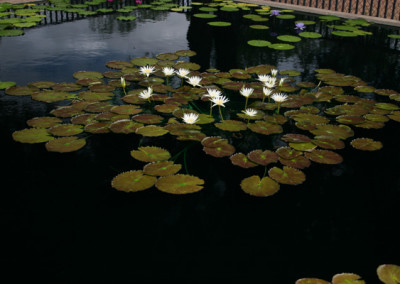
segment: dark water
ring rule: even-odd
[[[370,153],[352,150],[350,146],[338,152],[344,157],[344,163],[333,166],[313,165],[305,171],[308,180],[300,186],[283,186],[277,194],[266,199],[250,197],[241,191],[239,182],[256,172],[233,167],[228,159],[217,159],[203,154],[200,146],[196,144],[189,150],[188,165],[190,173],[206,179],[206,188],[195,194],[184,196],[172,196],[153,189],[133,194],[120,193],[110,187],[111,178],[122,172],[143,167],[129,156],[129,152],[139,146],[139,138],[134,135],[97,135],[90,138],[86,147],[74,153],[60,154],[47,152],[42,145],[20,144],[12,140],[11,133],[26,127],[25,121],[36,116],[45,116],[54,106],[25,98],[8,96],[1,93],[0,98],[2,149],[1,223],[3,239],[0,256],[4,275],[11,275],[17,284],[26,277],[59,283],[151,283],[168,280],[190,283],[207,283],[219,281],[263,283],[292,283],[302,277],[317,277],[329,280],[335,273],[352,272],[360,274],[369,284],[378,282],[375,272],[377,266],[384,263],[399,263],[396,229],[400,194],[398,133],[399,123],[391,121],[381,130],[356,130],[356,137],[370,137],[381,141],[384,146],[382,150]],[[193,19],[187,14],[143,10],[134,23],[117,22],[114,15],[96,17],[29,29],[24,36],[15,38],[0,38],[0,81],[15,81],[20,85],[39,80],[51,80],[57,82],[73,82],[72,73],[81,70],[106,71],[105,63],[110,60],[124,60],[182,49],[192,49],[198,53],[192,60],[205,68],[219,68],[223,71],[261,64],[274,64],[281,70],[292,69],[304,71],[299,80],[313,80],[314,68],[333,68],[338,72],[358,76],[375,87],[399,90],[399,51],[383,37],[372,40],[352,39],[340,40],[325,36],[323,40],[304,40],[291,51],[275,51],[250,47],[246,41],[261,36],[273,41],[269,32],[289,32],[293,27],[283,22],[269,23],[270,31],[250,31],[241,16],[233,16],[233,27],[221,31],[207,27],[203,20]],[[149,139],[153,145],[168,143],[166,148],[176,152],[187,144],[171,140]],[[377,26],[376,32],[390,33]],[[321,32],[325,31],[325,26],[316,26]]]

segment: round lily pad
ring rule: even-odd
[[[245,130],[247,129],[247,127],[245,123],[240,121],[232,120],[224,120],[224,121],[217,123],[215,123],[215,126],[220,129],[223,130],[233,132]]]
[[[240,185],[243,191],[253,196],[262,197],[270,196],[274,194],[279,191],[280,187],[278,183],[268,177],[263,177],[261,180],[259,176],[252,176],[242,180]]]
[[[337,36],[344,37],[356,37],[357,35],[356,33],[348,31],[333,31],[332,34]]]
[[[264,25],[250,25],[249,27],[253,29],[261,30],[265,30],[270,28],[269,27]]]
[[[300,134],[294,134],[288,133],[290,134],[286,134],[281,137],[281,140],[287,142],[309,142],[312,140],[308,136]]]
[[[174,164],[174,162],[172,161],[156,161],[158,162],[153,162],[145,165],[143,169],[144,174],[155,176],[163,176],[176,174],[182,167],[182,165],[178,164]]]
[[[136,130],[136,134],[139,134],[146,137],[156,137],[164,135],[168,133],[169,131],[160,126],[152,125],[147,125],[149,126],[144,126],[137,129]]]
[[[333,137],[344,140],[354,135],[354,131],[349,127],[345,125],[336,125],[324,124],[323,124],[316,125],[316,128],[309,131],[315,135],[333,136]]]
[[[217,141],[218,143],[219,141],[218,146],[214,146],[218,144],[214,144],[207,142],[206,141],[206,145],[212,145],[212,147],[203,146],[203,151],[209,155],[216,157],[220,157],[231,156],[235,151],[235,147],[229,144],[228,144],[227,140],[223,139],[218,139]],[[203,138],[202,143],[203,145],[204,140]],[[206,139],[210,137],[205,138]]]
[[[230,157],[232,164],[239,166],[243,168],[249,168],[257,166],[257,164],[250,161],[248,157],[242,153],[236,153]]]
[[[27,121],[27,125],[31,127],[40,128],[49,128],[51,127],[59,124],[63,122],[62,121],[60,118],[54,117],[36,117]]]
[[[381,149],[383,146],[381,142],[380,141],[376,141],[370,138],[356,138],[358,139],[353,139],[350,144],[356,149],[360,150],[369,151],[373,151]]]
[[[276,167],[271,168],[268,172],[269,176],[274,180],[279,183],[283,184],[296,185],[300,184],[304,182],[306,178],[305,174],[300,170],[286,166],[284,166],[283,169]]]
[[[147,57],[139,57],[130,60],[131,63],[137,66],[141,66],[141,67],[149,65],[149,66],[154,65],[158,62],[158,59]]]
[[[323,36],[319,33],[315,32],[302,32],[298,34],[300,36],[306,38],[311,38],[313,39],[320,38]]]
[[[104,122],[95,122],[87,124],[84,127],[84,131],[87,132],[94,134],[101,134],[110,132],[109,127],[111,123],[111,122],[106,121]]]
[[[171,175],[162,177],[158,179],[156,183],[156,187],[161,191],[168,193],[175,194],[184,194],[193,193],[199,191],[203,188],[204,180],[194,176],[181,174]]]
[[[149,188],[153,186],[156,182],[157,178],[153,176],[144,175],[142,171],[138,170],[130,171],[122,173],[113,178],[111,183],[112,187],[120,191],[131,192],[135,192],[144,190]]]
[[[326,21],[331,21],[340,20],[340,18],[336,16],[327,15],[325,16],[319,16],[319,19]]]
[[[0,90],[3,89],[7,89],[7,88],[15,86],[17,84],[14,82],[9,81],[7,82],[0,82]]]
[[[224,27],[231,26],[231,23],[229,22],[217,21],[215,22],[208,22],[207,24],[211,26],[218,27]]]
[[[365,284],[365,281],[361,280],[361,276],[351,273],[341,273],[333,276],[332,280],[332,284],[346,284],[344,283],[353,284]]]
[[[151,114],[139,114],[132,117],[132,120],[142,123],[149,124],[155,124],[160,123],[162,122],[164,118],[162,116]]]
[[[38,143],[42,143],[54,139],[50,134],[47,129],[43,128],[25,128],[27,129],[18,130],[12,133],[12,136],[15,141],[23,143],[31,143],[29,144]]]
[[[317,149],[310,152],[305,152],[305,157],[309,159],[314,162],[325,164],[338,164],[342,162],[343,160],[342,156],[332,151],[328,150],[321,150]]]
[[[185,57],[191,57],[197,54],[195,51],[189,50],[179,50],[174,53],[178,55],[178,56]]]
[[[129,119],[122,119],[114,122],[109,126],[109,129],[114,133],[122,133],[124,134],[135,133],[136,129],[143,126],[143,124],[136,122],[133,121]]]
[[[271,42],[264,40],[251,40],[247,42],[249,45],[257,47],[266,47],[271,45]]]
[[[64,137],[58,138],[48,141],[45,145],[47,151],[63,153],[76,151],[82,148],[86,145],[86,140],[75,136],[71,136],[67,137]]]
[[[279,156],[285,159],[291,159],[299,156],[302,155],[302,152],[294,149],[290,147],[281,147],[277,149],[276,152]]]
[[[218,11],[218,9],[211,7],[200,7],[199,10],[205,12],[213,12]]]
[[[258,149],[259,150],[254,150],[248,153],[247,155],[250,160],[260,165],[265,166],[266,166],[271,163],[276,163],[278,160],[278,154],[269,150],[267,150],[263,151]]]
[[[138,150],[133,150],[130,152],[131,156],[137,160],[145,162],[152,162],[168,160],[171,156],[169,152],[166,150],[162,148],[153,146],[146,146],[144,147],[139,147]]]
[[[23,30],[15,29],[3,29],[5,30],[0,30],[0,37],[6,37],[19,36],[24,34],[24,31]]]
[[[277,18],[282,19],[294,19],[295,17],[294,15],[286,14],[283,14],[276,16]]]
[[[314,144],[321,148],[326,149],[334,150],[335,149],[343,149],[345,146],[344,142],[338,138],[336,138],[332,136],[327,136],[321,135],[323,136],[315,136],[313,140],[312,139],[313,144]]]
[[[55,136],[71,136],[79,134],[83,132],[83,128],[81,125],[73,124],[58,124],[48,129],[48,132]]]
[[[295,284],[331,284],[330,282],[317,278],[301,278],[296,281]]]
[[[103,74],[99,72],[95,71],[78,71],[73,74],[73,77],[76,79],[83,79],[87,78],[98,79],[103,78]]]
[[[305,157],[301,155],[302,156],[298,156],[291,159],[285,159],[281,157],[279,157],[279,159],[280,163],[286,166],[287,166],[299,169],[303,169],[309,167],[311,164],[310,160]]]
[[[50,103],[76,98],[76,95],[68,92],[49,90],[41,90],[43,91],[39,91],[32,94],[32,99],[35,100]]]
[[[377,269],[377,273],[379,278],[383,283],[388,284],[396,284],[400,283],[400,267],[399,265],[389,264],[382,264],[384,265],[380,265]]]
[[[289,42],[297,42],[301,41],[301,38],[296,36],[288,35],[281,35],[277,37],[277,39],[282,41]]]
[[[123,114],[132,115],[137,114],[143,111],[136,105],[117,105],[119,106],[114,106],[109,110],[112,112],[119,114]]]
[[[118,61],[110,61],[106,63],[106,66],[109,68],[116,69],[120,69],[128,67],[128,68],[133,67],[133,64],[130,62],[124,61],[120,61],[116,60]]]
[[[65,83],[57,83],[51,87],[54,90],[60,91],[71,92],[79,90],[83,87],[75,83],[69,83],[63,82]]]
[[[33,92],[38,90],[38,89],[34,87],[20,86],[14,86],[7,88],[5,91],[6,94],[16,96],[24,96],[31,95]]]
[[[248,128],[252,131],[261,134],[268,135],[273,134],[280,133],[283,131],[282,126],[278,125],[279,124],[272,123],[265,121],[255,121],[255,123],[250,123],[248,124]]]
[[[136,20],[136,17],[134,16],[119,16],[118,15],[117,20],[124,21],[132,21]]]

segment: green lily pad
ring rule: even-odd
[[[383,146],[381,142],[380,141],[376,141],[370,138],[356,138],[358,139],[353,139],[350,144],[356,149],[360,150],[369,151],[373,151],[381,149]]]
[[[328,15],[324,16],[319,16],[319,20],[320,19],[324,21],[331,21],[340,20],[340,18],[336,16],[333,16]]]
[[[269,27],[264,25],[250,25],[249,27],[253,29],[261,30],[265,30],[270,28]]]
[[[16,23],[12,25],[18,28],[29,28],[33,27],[37,25],[37,23],[33,22],[27,22],[23,23]]]
[[[292,159],[297,157],[303,154],[301,153],[303,152],[294,149],[290,147],[281,147],[277,149],[276,152],[279,156],[280,157],[286,159]]]
[[[38,128],[49,128],[51,127],[59,124],[63,122],[62,121],[60,118],[54,117],[36,117],[27,121],[27,125],[31,127]]]
[[[155,65],[158,61],[158,59],[147,57],[140,57],[132,59],[129,61],[134,65],[142,67],[145,66],[149,65],[150,66]]]
[[[200,7],[199,10],[205,12],[214,12],[218,11],[218,9],[211,7]]]
[[[399,107],[397,105],[389,103],[376,103],[375,106],[376,107],[380,109],[393,111],[395,110],[399,110]],[[7,89],[6,92],[7,94]]]
[[[163,176],[176,174],[182,167],[182,165],[178,164],[174,164],[174,162],[172,161],[158,161],[156,162],[152,162],[148,164],[145,165],[143,169],[144,174],[155,176]]]
[[[336,138],[344,140],[350,137],[354,136],[354,131],[349,127],[345,125],[337,125],[323,124],[319,124],[321,125],[316,125],[316,129],[311,130],[309,131],[315,135],[332,136]]]
[[[109,68],[116,69],[120,69],[133,67],[133,64],[131,62],[115,60],[113,61],[108,61],[106,64],[107,67]]]
[[[283,184],[296,185],[300,184],[304,182],[306,178],[305,174],[300,170],[286,166],[284,166],[283,169],[276,167],[271,168],[268,172],[269,176],[274,180],[279,183]]]
[[[283,14],[276,16],[277,18],[282,19],[294,19],[295,17],[295,15]]]
[[[320,38],[323,36],[319,33],[315,32],[302,32],[298,34],[300,36],[306,38],[317,39],[315,38]]]
[[[9,88],[10,87],[16,86],[16,83],[14,82],[9,81],[7,82],[0,82],[0,90]]]
[[[220,138],[221,137],[205,137],[201,142],[204,147],[203,146],[203,151],[210,155],[214,156],[215,157],[221,157],[228,156],[232,155],[235,151],[235,149],[232,145],[228,144],[228,140]]]
[[[288,142],[293,142],[297,143],[302,142],[311,142],[312,140],[308,136],[300,134],[286,134],[281,137],[282,142],[283,141]]]
[[[251,40],[247,42],[249,45],[257,47],[267,47],[271,45],[271,42],[264,40]]]
[[[263,166],[267,166],[268,164],[275,163],[278,161],[279,156],[275,152],[268,150],[263,151],[258,149],[259,150],[254,150],[248,153],[247,155],[250,160],[258,164]]]
[[[139,147],[138,150],[133,150],[130,152],[131,156],[137,160],[145,162],[152,162],[168,160],[171,156],[169,152],[166,150],[162,148],[153,146],[146,146],[144,147]]]
[[[215,22],[208,22],[207,24],[211,26],[218,27],[224,27],[231,26],[231,23],[229,22],[217,21]]]
[[[24,34],[24,31],[23,30],[15,29],[3,29],[5,30],[0,30],[0,37],[5,37],[20,36]]]
[[[247,129],[247,127],[245,123],[240,121],[232,120],[224,120],[224,121],[217,123],[215,123],[215,126],[220,129],[223,130],[233,132],[245,130]]]
[[[193,193],[199,191],[203,188],[204,180],[194,176],[181,174],[171,175],[162,177],[158,179],[155,185],[159,190],[167,193],[176,194],[184,194]]]
[[[247,156],[242,153],[236,153],[230,157],[232,164],[239,166],[243,168],[249,168],[257,166],[257,164],[252,162]]]
[[[90,78],[93,79],[100,79],[104,77],[102,73],[95,71],[78,71],[73,74],[73,77],[79,80],[80,79]]]
[[[400,266],[392,264],[382,264],[384,265],[380,265],[377,269],[377,273],[379,278],[383,283],[388,284],[396,284],[400,283]]]
[[[110,132],[109,127],[111,124],[111,122],[106,121],[104,122],[96,122],[90,123],[84,126],[84,131],[89,133],[96,134],[102,134]]]
[[[231,12],[235,12],[239,11],[239,9],[234,7],[224,7],[220,8],[220,11]]]
[[[301,278],[303,279],[299,279],[294,283],[297,284],[331,284],[330,282],[317,278]]]
[[[110,130],[114,133],[120,133],[124,134],[135,133],[137,129],[145,125],[142,124],[137,122],[135,122],[129,119],[119,119],[121,120],[114,121],[109,127]]]
[[[47,129],[43,128],[25,128],[27,129],[18,130],[12,133],[12,136],[15,141],[22,143],[31,143],[29,144],[38,143],[42,143],[54,139],[50,134]]]
[[[133,16],[119,16],[118,15],[117,20],[124,21],[132,21],[136,20],[137,17]]]
[[[333,31],[332,34],[337,36],[344,37],[354,37],[359,36],[356,33],[347,31]]]
[[[33,92],[38,90],[38,89],[34,87],[20,86],[14,86],[7,88],[5,91],[6,94],[16,96],[24,96],[31,95]]]
[[[48,141],[45,145],[47,151],[51,152],[55,152],[64,153],[76,151],[82,148],[86,145],[86,140],[75,136],[71,136],[67,137],[64,137],[58,138]]]
[[[305,157],[309,159],[314,162],[325,164],[338,164],[342,162],[343,160],[342,156],[332,151],[328,150],[321,150],[317,149],[310,152],[305,152]]]
[[[147,125],[149,126],[144,126],[137,129],[136,130],[136,134],[139,134],[146,137],[155,137],[162,136],[168,133],[169,131],[160,126],[152,125]]]
[[[49,90],[41,90],[43,91],[39,91],[32,94],[32,98],[33,100],[45,102],[50,103],[76,98],[76,95],[68,92]]]
[[[86,101],[92,101],[90,102],[101,101],[106,101],[112,99],[115,95],[111,92],[99,92],[87,91],[83,91],[78,94],[79,98]]]
[[[336,117],[336,121],[342,124],[348,124],[353,125],[363,123],[365,120],[366,119],[360,116],[350,115],[341,115]]]
[[[191,57],[197,54],[195,51],[189,50],[179,50],[174,53],[178,55],[178,56],[185,57]]]
[[[250,130],[257,133],[267,135],[279,133],[281,133],[283,130],[281,126],[277,124],[272,123],[265,121],[255,121],[255,123],[250,123],[247,125]]]
[[[157,124],[162,122],[164,118],[162,116],[150,114],[140,114],[132,117],[132,120],[142,123],[149,124]]]
[[[333,276],[332,280],[332,284],[365,284],[365,281],[361,280],[361,276],[351,273],[341,273]]]
[[[282,165],[290,167],[299,169],[303,169],[309,167],[311,164],[310,160],[305,157],[301,155],[290,159],[285,159],[281,157],[279,157],[279,160]]]
[[[137,170],[133,171],[130,171],[122,173],[113,178],[111,185],[114,188],[120,191],[129,192],[135,192],[145,190],[152,187],[156,183],[157,178],[153,176],[144,175],[141,170]]]
[[[295,46],[288,44],[280,43],[277,43],[269,45],[270,48],[278,50],[290,50],[295,48]]]
[[[75,83],[56,83],[51,87],[53,90],[60,91],[70,92],[77,91],[83,88],[79,85]]]
[[[72,124],[58,124],[48,129],[48,132],[55,136],[71,136],[79,134],[83,132],[83,127],[82,125]]]
[[[156,54],[156,58],[163,61],[170,60],[170,61],[178,59],[180,57],[175,53],[161,53],[157,55]]]
[[[328,149],[332,150],[337,149],[343,149],[345,146],[344,142],[341,140],[335,137],[331,136],[326,136],[322,135],[320,136],[315,136],[312,142],[319,147],[324,149]]]
[[[274,194],[279,191],[280,187],[278,183],[268,177],[263,177],[261,180],[259,176],[252,176],[242,180],[240,185],[242,189],[244,192],[253,196],[262,197],[270,196]]]
[[[310,151],[317,147],[314,143],[310,142],[290,142],[289,145],[292,148],[296,150],[303,151]]]
[[[114,105],[108,102],[93,102],[89,104],[83,109],[87,112],[94,113],[99,113],[107,111],[111,111],[110,110]]]
[[[396,34],[389,34],[391,35],[387,35],[387,37],[396,39],[400,39],[400,35]]]

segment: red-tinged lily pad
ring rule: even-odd
[[[400,283],[400,266],[392,264],[382,264],[384,265],[380,265],[377,269],[377,273],[379,278],[383,283],[388,284],[396,284]]]
[[[89,89],[94,92],[110,92],[114,91],[116,87],[114,86],[102,84],[97,84],[89,86]]]
[[[76,98],[76,95],[71,93],[62,91],[47,90],[43,90],[41,91],[35,92],[31,95],[33,100],[45,102],[50,103]]]
[[[191,130],[193,131],[185,132],[185,133],[178,136],[177,137],[176,139],[182,141],[196,141],[201,142],[206,136],[205,134],[197,130]]]
[[[12,135],[13,139],[18,142],[23,143],[28,143],[30,144],[46,142],[55,138],[50,135],[50,134],[47,129],[43,128],[26,128],[28,129],[24,129],[13,132]]]
[[[284,116],[282,115],[275,114],[273,115],[268,115],[264,116],[264,120],[267,122],[278,124],[282,125],[282,124],[286,123],[288,119]]]
[[[82,79],[80,79],[76,81],[77,84],[83,86],[87,87],[92,85],[99,84],[104,84],[104,81],[100,79],[86,78]]]
[[[111,122],[93,122],[95,123],[90,123],[86,125],[85,124],[84,131],[87,132],[94,134],[99,134],[108,133],[109,131],[109,127],[111,124]]]
[[[143,169],[144,174],[156,176],[163,176],[176,174],[182,167],[182,165],[178,164],[174,164],[174,162],[172,161],[158,161],[156,162],[152,162],[148,164],[145,165]]]
[[[361,280],[361,276],[351,273],[341,273],[333,276],[332,280],[332,284],[365,284],[365,280]]]
[[[400,113],[399,111],[395,111],[397,112],[394,112],[387,116],[389,117],[389,118],[395,121],[400,122]]]
[[[253,150],[247,154],[247,157],[252,161],[258,164],[263,166],[267,166],[268,164],[275,163],[278,161],[279,156],[275,152],[268,150],[263,151],[261,150]]]
[[[311,123],[316,124],[328,123],[329,121],[329,119],[328,118],[313,114],[309,113],[301,113],[297,114],[292,116],[292,117],[295,121],[302,122],[306,121]]]
[[[213,137],[208,137],[204,138],[201,142],[202,145],[206,147],[219,147],[229,143],[227,139],[224,139],[218,136],[211,136]]]
[[[345,95],[341,94],[343,95],[337,95],[333,97],[336,101],[346,103],[354,103],[360,100],[360,97],[355,96],[351,95]]]
[[[108,111],[106,112],[100,113],[94,116],[95,120],[100,121],[112,121],[110,122],[117,121],[123,119],[128,119],[129,117],[129,115],[123,114],[119,114]]]
[[[341,140],[335,137],[330,136],[326,136],[322,135],[323,136],[315,136],[313,141],[312,142],[319,147],[325,149],[335,150],[336,149],[343,149],[345,146],[344,142]]]
[[[108,72],[104,72],[103,75],[104,77],[113,79],[117,79],[121,77],[122,77],[123,73],[120,71],[106,71]]]
[[[230,157],[232,164],[239,166],[243,168],[249,168],[257,166],[257,164],[250,161],[248,157],[242,153],[236,153]]]
[[[148,125],[136,129],[136,134],[138,134],[147,137],[155,137],[162,136],[168,133],[169,131],[160,126],[152,125]]]
[[[256,133],[267,135],[281,133],[283,130],[281,126],[280,125],[264,121],[255,121],[255,123],[251,123],[247,125],[250,130]]]
[[[79,93],[79,98],[84,100],[87,101],[106,101],[112,99],[115,95],[111,92],[98,92],[88,91],[84,91]]]
[[[111,185],[114,188],[120,191],[129,192],[135,192],[145,190],[152,187],[156,183],[157,178],[153,176],[144,175],[140,169],[135,171],[130,171],[122,173],[113,178]]]
[[[298,156],[302,155],[302,152],[294,149],[290,147],[281,147],[277,149],[276,152],[279,156],[280,157],[286,159],[292,159]]]
[[[129,119],[121,119],[123,120],[118,120],[112,123],[109,127],[110,130],[114,133],[120,133],[124,134],[135,133],[137,129],[143,126],[143,124],[136,122],[133,121]]]
[[[342,124],[348,124],[353,125],[363,123],[365,120],[365,118],[360,116],[350,115],[341,115],[336,117],[336,121]]]
[[[47,151],[54,152],[64,153],[76,151],[82,148],[86,145],[86,140],[84,139],[73,136],[68,136],[70,137],[64,137],[58,138],[48,141],[45,145]]]
[[[288,142],[311,142],[311,138],[308,137],[308,136],[300,134],[286,134],[281,137],[282,142],[283,141]]]
[[[75,83],[67,83],[63,82],[65,83],[57,83],[51,87],[53,90],[60,91],[71,92],[80,90],[82,87],[82,86]]]
[[[139,108],[139,106],[133,105],[117,105],[119,106],[114,106],[109,110],[112,112],[119,114],[133,115],[142,112],[142,109]]]
[[[279,191],[280,187],[278,183],[268,177],[263,177],[261,180],[259,176],[252,176],[242,180],[240,185],[242,189],[244,192],[253,196],[262,197],[270,196],[274,194]]]
[[[342,162],[343,160],[342,156],[332,151],[328,150],[321,150],[317,149],[310,152],[305,152],[305,157],[311,160],[311,161],[323,164],[338,164]]]
[[[65,118],[74,116],[79,115],[83,113],[83,111],[72,106],[60,106],[62,107],[57,107],[57,108],[52,110],[50,113],[51,114],[57,117],[60,117]]]
[[[280,163],[286,166],[287,166],[299,169],[303,169],[309,167],[311,164],[310,160],[303,156],[297,156],[297,157],[290,159],[286,159],[279,157],[279,159]]]
[[[163,104],[161,105],[157,105],[153,108],[157,111],[161,113],[172,113],[178,109],[180,108],[177,105],[173,104]]]
[[[56,84],[55,82],[49,81],[39,81],[30,83],[29,84],[28,86],[37,88],[42,89],[48,89],[52,87],[52,86]]]
[[[299,151],[310,151],[316,148],[317,147],[314,143],[310,142],[290,142],[289,145],[292,148]]]
[[[204,146],[203,149],[203,151],[209,155],[216,157],[220,157],[231,156],[235,151],[235,147],[229,144],[226,143],[216,147],[208,147]],[[203,138],[202,143],[204,140]],[[205,138],[206,139],[210,137]]]
[[[363,116],[365,117],[364,118],[370,121],[382,122],[386,122],[390,119],[387,116],[379,114],[367,114]]]
[[[397,110],[399,110],[399,106],[395,105],[396,104],[386,103],[376,103],[375,106],[376,107],[380,109],[388,110],[392,111]]]
[[[240,121],[232,120],[224,120],[224,121],[217,123],[215,123],[215,126],[220,129],[223,130],[233,132],[245,130],[247,129],[247,127],[245,123]]]
[[[322,279],[316,278],[301,278],[303,279],[299,279],[294,283],[297,284],[329,284],[331,283]]]
[[[155,185],[157,189],[164,192],[174,194],[186,194],[193,193],[199,191],[203,188],[204,180],[194,176],[181,174],[171,175],[162,177],[158,179]]]
[[[130,152],[131,156],[137,160],[145,162],[152,162],[168,160],[171,156],[170,153],[166,150],[162,148],[153,146],[145,146],[143,147],[139,147],[138,150],[133,150]]]
[[[376,141],[370,138],[356,138],[358,139],[353,139],[350,144],[356,149],[361,150],[367,151],[371,151],[380,150],[383,146],[381,142],[380,141]]]
[[[379,95],[386,96],[397,95],[400,94],[396,91],[388,89],[375,89],[374,92]]]
[[[354,136],[354,131],[349,127],[345,125],[337,125],[324,124],[320,124],[316,125],[316,127],[317,128],[309,131],[315,135],[332,136],[336,138],[344,140],[350,137]]]
[[[58,124],[48,129],[48,132],[55,136],[71,136],[79,134],[83,132],[83,127],[82,125],[74,124]]]
[[[5,82],[1,82],[0,80],[0,90],[3,90],[17,85],[15,84],[17,83],[9,81]]]
[[[164,130],[165,129],[169,131],[171,135],[183,136],[187,134],[199,132],[199,131],[201,128],[200,126],[193,124],[177,123],[173,123],[175,124],[171,124],[164,126]]]
[[[285,166],[284,165],[283,169],[276,167],[271,168],[268,172],[268,173],[271,178],[279,183],[283,184],[296,185],[300,184],[304,182],[306,178],[305,174],[300,170],[291,167]]]
[[[59,124],[63,122],[62,121],[60,118],[54,117],[36,117],[27,121],[27,125],[31,127],[40,128],[49,128],[51,127]]]
[[[109,111],[114,106],[112,103],[106,102],[94,102],[89,104],[83,109],[87,112],[94,113],[99,113]]]
[[[132,117],[132,119],[138,122],[146,124],[157,124],[162,122],[164,118],[162,116],[150,114],[139,114],[141,115],[136,115]]]
[[[364,122],[359,124],[353,125],[356,127],[366,129],[379,129],[384,127],[386,125],[382,122],[372,121],[367,120]]]
[[[358,104],[348,105],[344,104],[346,105],[337,105],[333,107],[329,108],[325,110],[325,113],[331,115],[356,115],[360,116],[365,114],[369,112],[368,108]]]
[[[33,92],[38,91],[39,89],[35,87],[19,86],[13,86],[6,89],[5,92],[7,95],[20,96],[25,96],[33,94]]]
[[[106,63],[106,66],[109,68],[116,69],[129,68],[133,67],[133,64],[129,62],[123,61],[110,61]]]
[[[90,78],[93,79],[99,79],[104,77],[102,73],[95,71],[77,71],[79,72],[75,72],[73,75],[74,78],[79,80],[80,79]]]

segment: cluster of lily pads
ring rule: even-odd
[[[331,282],[322,279],[316,278],[304,278],[297,280],[295,284],[342,284],[346,283],[351,284],[365,284],[366,282],[360,278],[363,278],[357,274],[351,273],[341,273],[333,276]],[[377,270],[377,274],[380,281],[386,284],[396,284],[400,283],[400,266],[392,264],[384,264],[378,266]]]
[[[32,82],[26,86],[16,86],[14,82],[0,82],[0,89],[5,89],[5,94],[15,96],[30,96],[33,100],[56,104],[49,116],[33,118],[27,121],[28,128],[16,131],[12,135],[15,141],[23,143],[44,143],[47,150],[61,153],[79,150],[86,145],[86,140],[93,134],[114,133],[147,137],[151,140],[161,136],[166,136],[200,146],[206,154],[218,158],[228,158],[234,166],[245,168],[261,168],[264,174],[250,176],[242,180],[240,185],[243,191],[254,196],[268,196],[277,192],[281,185],[299,185],[307,179],[304,170],[312,164],[339,164],[344,158],[337,152],[345,147],[348,139],[355,136],[355,129],[381,129],[389,119],[400,122],[399,92],[387,89],[376,89],[357,77],[338,73],[330,69],[316,69],[316,82],[299,82],[294,79],[302,73],[295,70],[278,70],[273,65],[260,65],[242,69],[233,69],[225,72],[211,68],[202,72],[199,64],[180,60],[196,55],[195,51],[181,50],[173,53],[161,53],[154,58],[141,57],[126,61],[109,61],[105,65],[112,70],[103,73],[92,71],[79,71],[74,73],[75,82],[57,83],[49,81]],[[120,174],[113,179],[112,186],[118,190],[130,192],[144,190],[154,186],[160,190],[176,194],[192,193],[203,189],[204,180],[188,174],[178,174],[182,167],[167,149],[150,145],[144,145],[131,151],[132,158],[146,163],[142,169],[136,169]],[[382,143],[369,138],[361,137],[352,139],[349,143],[353,148],[365,151],[374,151],[382,148]],[[273,143],[280,139],[279,146]]]

